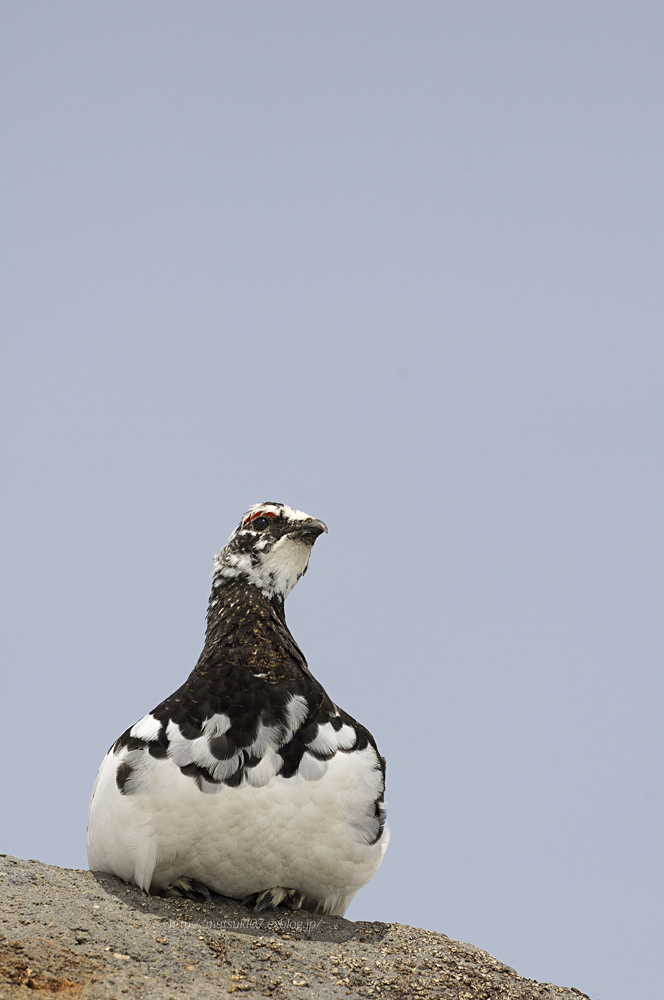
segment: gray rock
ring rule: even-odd
[[[454,941],[442,934],[397,924],[358,922],[279,910],[257,916],[236,901],[216,896],[208,903],[148,896],[112,876],[66,869],[0,855],[0,997],[13,999],[50,995],[77,998],[168,1000],[222,998],[234,993],[251,998],[266,996],[281,1000],[325,1000],[353,998],[493,1000],[574,1000],[587,996],[579,991],[530,981],[475,946]]]

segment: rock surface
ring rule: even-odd
[[[527,980],[480,949],[437,933],[396,924],[357,922],[279,910],[257,916],[236,901],[214,896],[210,903],[148,896],[112,876],[60,868],[0,855],[0,997],[9,999],[59,995],[63,998],[171,1000],[221,998],[234,993],[251,998],[266,996],[281,1000],[325,1000],[353,998],[495,1000],[574,1000],[587,996],[579,991]]]

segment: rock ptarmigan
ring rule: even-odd
[[[385,764],[369,731],[335,705],[313,675],[286,624],[283,601],[307,568],[313,543],[327,528],[324,523],[280,503],[252,505],[215,561],[204,650],[184,685],[120,736],[102,761],[91,797],[88,830],[89,868],[115,874],[147,891],[183,894],[213,892],[254,902],[257,909],[284,904],[320,913],[343,915],[354,895],[375,874],[389,841],[383,805]]]

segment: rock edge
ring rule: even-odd
[[[59,995],[65,1000],[121,1000],[133,998],[164,1000],[224,998],[236,992],[253,1000],[262,995],[280,1000],[345,1000],[349,997],[394,1000],[439,1000],[590,1000],[578,990],[529,981],[482,950],[439,933],[392,923],[354,921],[278,910],[256,916],[236,901],[216,896],[209,902],[150,897],[111,875],[59,868],[0,854],[0,997],[9,999]]]

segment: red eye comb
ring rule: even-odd
[[[243,525],[247,525],[256,518],[260,516],[271,518],[276,517],[274,512],[260,510],[253,513],[244,519]]]

